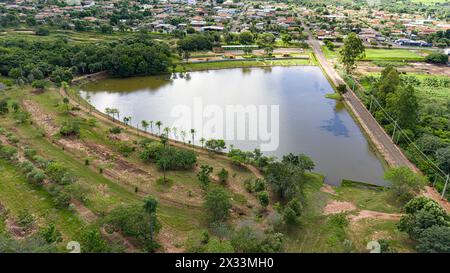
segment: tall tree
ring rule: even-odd
[[[394,116],[399,126],[404,129],[409,129],[414,130],[417,123],[418,117],[418,101],[415,92],[414,88],[410,85],[406,86],[407,87],[402,86],[398,88],[397,92],[389,94],[386,99],[386,107],[388,111]]]
[[[365,56],[365,49],[362,41],[356,33],[352,32],[345,38],[343,47],[340,52],[342,62],[344,66],[347,73],[351,73],[354,68],[355,70],[356,64],[356,60]]]

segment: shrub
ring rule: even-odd
[[[204,206],[207,212],[208,216],[210,222],[218,222],[225,221],[229,214],[229,210],[231,207],[230,197],[228,195],[223,189],[218,188],[210,191],[205,197]]]
[[[18,217],[17,221],[20,226],[25,230],[29,230],[33,227],[36,220],[35,217],[26,210],[24,209],[23,209],[18,213]]]
[[[41,229],[41,230],[39,233],[45,240],[48,243],[57,243],[62,242],[62,236],[60,231],[56,229],[56,226],[52,223],[45,228]]]
[[[267,186],[266,185],[266,181],[265,183],[264,179],[258,178],[255,180],[254,187],[254,191],[256,192],[260,192],[266,190]]]
[[[3,145],[5,146],[0,146],[0,157],[1,157],[6,160],[10,161],[14,159],[16,157],[17,153],[17,149],[13,147],[8,145]]]
[[[120,134],[122,130],[120,127],[116,126],[117,127],[113,127],[109,129],[109,132],[113,134]]]
[[[80,130],[79,121],[69,120],[64,122],[63,123],[59,131],[62,136],[73,136],[71,135],[77,136],[80,134]]]
[[[28,173],[27,172],[26,178],[27,176],[27,181],[33,184],[38,185],[42,185],[42,184],[45,179],[45,175],[43,171],[36,168],[33,169],[33,170]]]
[[[423,177],[415,173],[407,167],[398,167],[390,170],[386,172],[385,177],[386,180],[391,181],[392,184],[390,190],[391,192],[398,201],[402,203],[405,203],[412,199],[426,184],[426,179]]]
[[[62,190],[59,190],[54,197],[55,205],[61,208],[68,208],[70,204],[71,196],[66,192]]]
[[[163,165],[162,164],[164,160],[165,170],[180,170],[191,169],[197,161],[197,156],[195,152],[190,150],[186,150],[173,147],[166,147],[159,142],[152,142],[149,144],[147,144],[140,154],[140,158],[144,161],[155,161],[162,170]]]
[[[223,184],[225,184],[227,181],[229,176],[229,172],[226,169],[222,168],[220,172],[218,174],[219,182]]]
[[[342,84],[338,85],[336,89],[337,89],[338,93],[339,93],[343,94],[347,92],[347,88],[345,84]]]
[[[430,63],[441,64],[446,64],[448,61],[448,55],[439,53],[432,53],[425,57],[425,61]]]
[[[124,142],[120,142],[117,144],[117,148],[119,152],[120,153],[124,156],[127,157],[135,150],[134,146],[131,145],[131,144]]]
[[[37,153],[35,149],[27,147],[25,147],[24,150],[24,156],[28,159],[32,159]]]
[[[34,165],[29,161],[27,160],[22,161],[19,165],[19,167],[24,173],[28,173],[30,172],[34,169]]]
[[[81,230],[81,231],[76,237],[77,240],[80,244],[82,253],[105,253],[110,252],[110,250],[107,243],[99,231],[98,228],[94,227],[89,227]]]
[[[425,230],[424,230],[419,240],[419,243],[416,249],[420,252],[427,253],[450,253],[450,227],[446,226],[433,226]]]

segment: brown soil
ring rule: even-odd
[[[37,226],[35,225],[28,229],[25,229],[18,224],[16,220],[12,217],[7,217],[5,221],[7,231],[16,239],[23,239],[31,235],[37,231]]]
[[[348,202],[332,200],[326,205],[324,209],[324,213],[325,215],[334,214],[340,213],[353,211],[357,209],[355,205],[350,202]]]
[[[320,190],[323,192],[333,195],[336,195],[336,193],[334,189],[331,185],[327,184],[324,184],[321,188]]]
[[[55,134],[59,131],[59,128],[55,123],[52,117],[41,110],[38,104],[32,101],[28,100],[23,100],[23,104],[27,112],[28,111],[32,116],[34,121],[42,128],[51,136]]]
[[[401,218],[402,214],[392,213],[386,213],[374,211],[365,210],[361,210],[357,215],[351,215],[350,214],[349,219],[353,221],[357,221],[361,219],[370,218],[372,218],[384,220],[398,220]]]

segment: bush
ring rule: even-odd
[[[182,170],[191,169],[197,161],[197,156],[195,152],[190,150],[186,150],[173,147],[166,147],[159,142],[152,142],[146,145],[146,147],[141,151],[140,156],[142,160],[147,162],[151,161],[156,162],[161,169],[163,168],[162,161],[164,161],[164,165],[166,170]]]
[[[119,152],[119,153],[126,157],[128,157],[133,151],[134,153],[135,147],[128,143],[124,142],[120,142],[117,144],[117,148]]]
[[[419,243],[417,247],[417,251],[424,253],[450,253],[450,227],[446,226],[433,226],[425,230],[424,230],[419,240],[418,239]]]
[[[40,230],[39,234],[44,238],[47,243],[57,243],[62,242],[62,236],[60,231],[56,229],[55,225],[52,223],[47,227]]]
[[[223,189],[218,188],[214,189],[207,193],[206,198],[205,196],[204,206],[207,212],[210,222],[221,222],[226,220],[229,214],[229,210],[231,207],[230,197],[228,195]]]
[[[225,184],[227,181],[229,176],[229,172],[226,169],[222,168],[220,172],[218,174],[219,181],[221,184]]]
[[[59,190],[54,197],[55,205],[61,208],[68,208],[70,204],[71,198],[71,196],[66,192],[62,190]]]
[[[339,85],[338,85],[336,89],[337,89],[338,93],[343,94],[347,92],[347,88],[345,84],[341,84]]]
[[[94,227],[90,227],[86,228],[83,228],[80,233],[76,236],[77,241],[80,243],[82,253],[105,253],[110,252],[110,250],[107,243],[99,231],[98,228]]]
[[[6,160],[10,161],[14,159],[16,157],[17,153],[17,149],[13,147],[8,145],[3,145],[5,146],[0,146],[0,157]]]
[[[120,134],[122,130],[120,127],[116,126],[117,127],[113,127],[109,129],[109,132],[113,134]]]
[[[441,226],[450,227],[450,217],[440,205],[435,201],[431,199],[424,197],[419,197],[414,199],[413,199],[406,204],[404,208],[406,214],[402,216],[399,222],[398,226],[399,230],[403,231],[409,234],[410,238],[417,240],[423,236],[425,230],[434,226]]]
[[[79,123],[78,121],[70,120],[63,122],[62,126],[59,131],[62,136],[79,136],[80,132],[80,128]]]
[[[402,203],[406,203],[417,195],[422,188],[426,185],[426,178],[415,173],[410,169],[406,167],[400,167],[389,170],[385,174],[385,179],[391,182],[391,188],[389,189],[396,199],[398,201]]]
[[[28,173],[27,172],[26,178],[27,176],[27,181],[33,184],[38,185],[42,185],[44,180],[45,180],[45,175],[43,171],[36,168],[33,169],[33,170]]]
[[[425,61],[429,63],[442,64],[446,64],[448,61],[448,55],[439,53],[432,53],[425,57]]]

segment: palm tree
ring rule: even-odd
[[[130,122],[129,118],[125,116],[123,119],[123,122],[126,124],[124,125],[128,125],[129,120]]]
[[[177,140],[178,139],[177,130],[179,130],[175,127],[173,127],[172,130],[174,136],[175,137],[173,138]]]
[[[206,139],[202,137],[199,141],[200,141],[202,149],[204,148],[204,144],[206,140]]]
[[[165,133],[168,138],[169,136],[169,134],[171,129],[169,127],[166,127],[163,129],[164,135]]]
[[[190,128],[190,132],[192,137],[192,145],[194,145],[194,141],[196,130],[192,128],[191,130]]]
[[[147,132],[147,131],[149,124],[146,120],[142,120],[141,123],[142,126],[145,132]]]
[[[161,134],[160,129],[162,125],[162,122],[160,121],[156,121],[155,125],[158,127],[159,133],[160,134]]]
[[[180,133],[182,138],[183,143],[185,143],[186,133],[185,129],[184,131],[183,129]]]
[[[105,112],[109,117],[112,113],[112,109],[108,107],[105,108]]]

